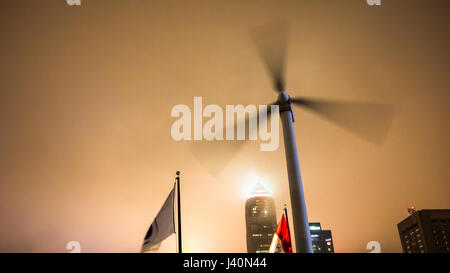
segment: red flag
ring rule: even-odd
[[[275,250],[280,240],[284,252],[287,253],[292,253],[292,246],[290,237],[290,233],[288,224],[285,218],[285,217],[284,213],[277,228],[275,232],[269,252],[273,253]]]

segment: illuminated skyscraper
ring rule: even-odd
[[[330,230],[322,230],[321,225],[320,223],[309,223],[312,243],[314,253],[334,253],[334,249],[332,237],[331,232]]]
[[[247,244],[247,249],[248,253],[263,253],[268,252],[275,231],[277,227],[275,207],[274,201],[269,194],[260,183],[257,183],[255,188],[250,198],[246,202],[245,210],[246,216]]]

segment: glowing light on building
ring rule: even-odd
[[[268,179],[263,178],[256,175],[248,175],[244,182],[242,183],[243,187],[243,191],[245,198],[246,199],[258,196],[265,197],[269,197],[273,195],[272,187],[271,183],[269,183]]]
[[[254,189],[251,194],[250,197],[250,198],[255,197],[270,197],[271,195],[264,187],[260,182],[257,182]]]

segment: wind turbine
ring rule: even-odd
[[[385,138],[393,115],[392,106],[382,104],[347,102],[299,97],[291,98],[286,91],[284,76],[285,56],[287,37],[287,23],[278,23],[259,27],[250,33],[267,68],[273,84],[273,88],[278,94],[277,102],[271,103],[279,105],[281,122],[282,123],[285,153],[289,184],[291,207],[295,237],[296,251],[300,253],[313,253],[312,249],[307,212],[299,164],[294,127],[294,118],[292,106],[297,106],[309,110],[374,143],[381,144]],[[233,153],[238,149],[228,149]]]

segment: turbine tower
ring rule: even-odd
[[[293,126],[293,114],[291,108],[290,99],[286,92],[282,91],[279,95],[278,100],[280,107],[280,117],[282,122],[286,160],[289,184],[291,208],[293,219],[296,249],[297,252],[304,253],[313,253],[306,206],[298,158],[294,127]]]

